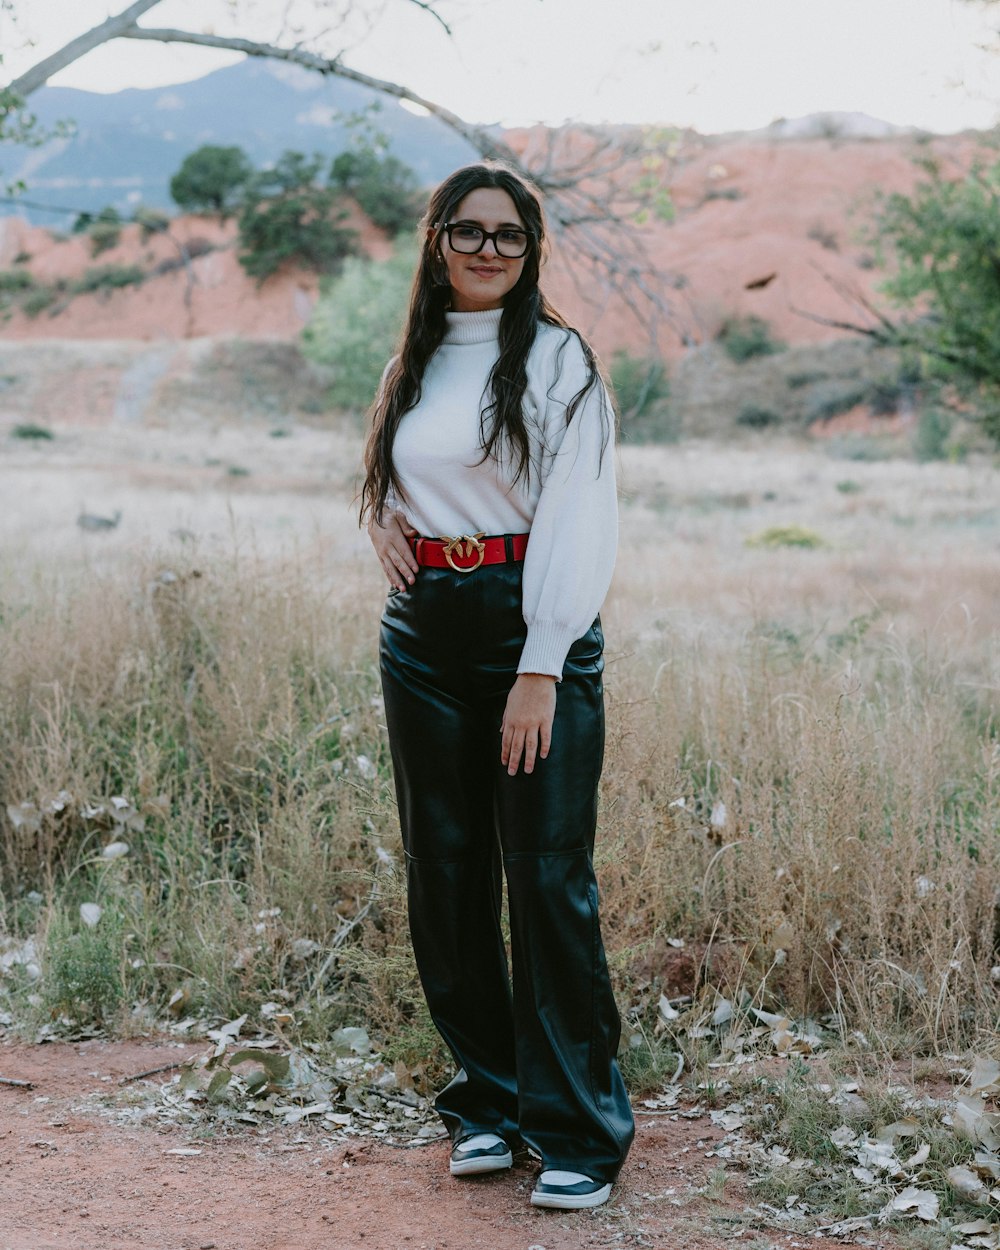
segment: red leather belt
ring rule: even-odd
[[[454,538],[428,538],[420,537],[411,539],[410,544],[419,565],[440,568],[450,568],[458,572],[471,572],[485,564],[494,564],[520,561],[524,559],[529,537],[528,533],[487,537],[483,532],[472,535],[464,535]]]

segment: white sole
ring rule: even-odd
[[[457,1176],[480,1175],[508,1169],[512,1166],[512,1155],[509,1151],[506,1155],[489,1157],[471,1158],[467,1160],[459,1160],[451,1159],[450,1164],[450,1175]]]
[[[611,1195],[612,1184],[607,1184],[592,1194],[580,1195],[540,1193],[533,1190],[531,1197],[531,1204],[535,1206],[554,1209],[567,1210],[585,1209],[603,1205]]]

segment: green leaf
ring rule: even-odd
[[[288,1056],[252,1048],[248,1048],[237,1052],[228,1060],[231,1067],[246,1061],[258,1062],[266,1071],[269,1079],[276,1083],[284,1083],[288,1081],[290,1068]]]
[[[207,1090],[207,1097],[211,1100],[219,1100],[234,1074],[228,1069],[224,1068],[216,1072],[209,1084]]]
[[[201,1082],[200,1078],[201,1074],[201,1070],[189,1065],[184,1065],[179,1079],[179,1086],[183,1092],[190,1092],[199,1089]]]

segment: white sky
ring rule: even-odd
[[[1000,54],[976,46],[997,43],[1000,9],[957,0],[443,0],[442,7],[453,21],[456,37],[450,41],[432,20],[401,0],[368,0],[369,7],[384,7],[384,19],[344,57],[347,63],[376,76],[398,80],[472,121],[514,124],[575,119],[692,125],[704,132],[759,127],[775,119],[828,110],[860,111],[894,122],[943,131],[1000,123]],[[100,91],[156,86],[197,77],[238,57],[197,48],[119,41],[95,51],[53,79],[54,84]],[[14,73],[126,6],[127,0],[20,0],[21,19],[16,29],[0,17],[4,72]],[[165,0],[142,19],[142,24],[240,33],[252,38],[274,38],[288,0],[242,0],[236,20],[228,0]],[[293,0],[301,13],[324,0]],[[28,35],[35,40],[35,48],[18,47]],[[327,50],[340,50],[335,36],[329,36]],[[327,14],[344,0],[326,0]]]

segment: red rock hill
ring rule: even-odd
[[[918,142],[912,139],[836,140],[695,139],[687,142],[670,180],[677,219],[642,226],[642,237],[673,311],[671,324],[659,328],[658,349],[671,358],[683,355],[683,345],[711,341],[726,316],[754,313],[769,322],[777,336],[792,345],[829,339],[842,334],[809,318],[856,319],[861,315],[836,289],[854,289],[872,299],[881,278],[864,235],[875,193],[909,189],[920,176],[913,158],[932,150],[946,170],[966,168],[976,148],[973,136]],[[289,267],[259,286],[240,267],[235,249],[235,224],[182,216],[172,223],[169,236],[154,235],[144,242],[138,226],[124,227],[119,245],[94,259],[85,235],[57,241],[49,232],[14,218],[0,218],[0,270],[23,264],[40,283],[77,278],[96,265],[138,265],[151,274],[141,285],[58,300],[33,317],[14,311],[3,325],[0,336],[10,339],[123,339],[148,340],[217,337],[293,339],[307,322],[318,292],[316,275]],[[621,301],[598,294],[593,306],[582,301],[565,263],[557,253],[547,274],[550,293],[571,318],[591,332],[600,351],[648,350],[648,324],[640,324]],[[390,244],[373,226],[357,221],[366,249],[376,258],[387,254]],[[187,267],[179,263],[178,241],[199,253]]]

